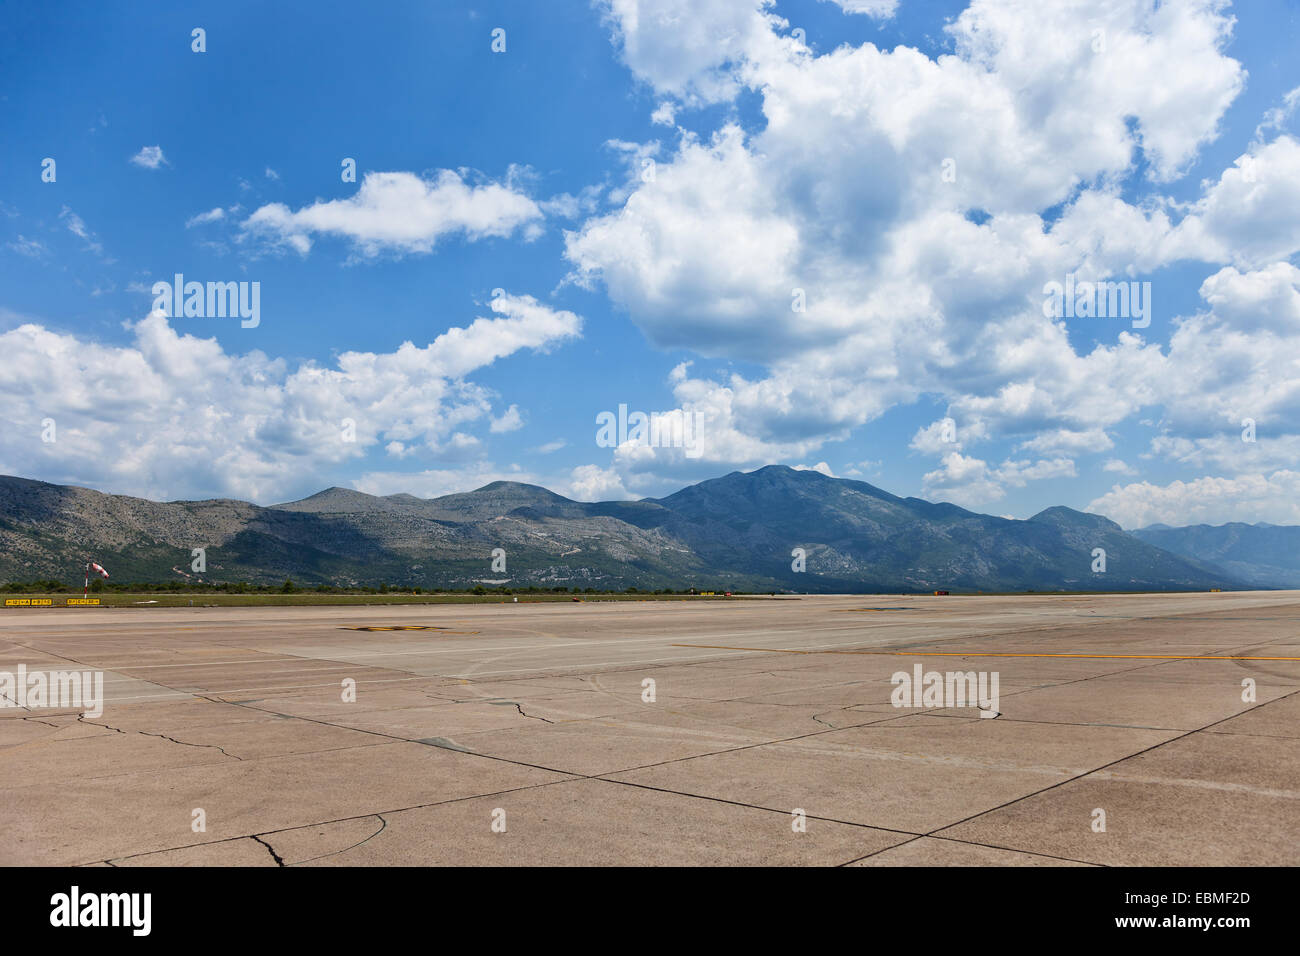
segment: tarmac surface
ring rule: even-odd
[[[103,714],[86,717],[84,707],[0,707],[0,865],[1294,865],[1300,862],[1300,591],[1172,595],[961,597],[811,597],[730,601],[308,608],[12,609],[0,613],[0,672],[103,671]],[[998,674],[998,701],[917,700],[895,707],[893,675],[922,671]]]

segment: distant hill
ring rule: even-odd
[[[704,589],[838,591],[1198,589],[1241,586],[1239,579],[1198,554],[1174,553],[1099,516],[1057,506],[1023,521],[973,513],[955,505],[895,496],[871,485],[777,465],[700,482],[659,500],[589,503],[573,501],[535,485],[496,481],[473,491],[427,499],[401,494],[380,497],[338,487],[269,508],[232,500],[156,502],[18,478],[0,477],[0,580],[78,579],[86,557],[95,556],[120,580],[168,580],[184,575],[214,581],[314,584],[470,587],[479,582],[507,581],[512,586],[625,588],[694,587]],[[206,548],[206,575],[191,572],[191,548]],[[506,550],[506,572],[490,569],[494,548]],[[1091,571],[1096,547],[1106,550],[1106,572]],[[792,570],[795,548],[804,550],[805,571]]]
[[[1130,532],[1141,540],[1187,558],[1213,564],[1252,586],[1262,588],[1300,588],[1300,526],[1280,526],[1263,523],[1253,524],[1229,523],[1220,526],[1200,525],[1178,528],[1156,525]]]

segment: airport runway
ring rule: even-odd
[[[0,612],[0,671],[103,671],[105,702],[98,718],[71,708],[0,708],[0,865],[914,865],[1296,865],[1300,859],[1300,592],[1253,592],[1182,595],[1030,597],[814,597],[733,601],[308,608],[25,609]],[[998,674],[997,717],[983,718],[978,705],[893,706],[891,676],[922,671]]]

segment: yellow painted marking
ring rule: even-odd
[[[1202,655],[1140,655],[1009,653],[959,651],[939,652],[844,650],[807,650],[692,644],[671,644],[675,647],[797,654],[835,654],[928,657],[981,657],[1036,658],[1106,659],[1193,660],[1296,661],[1300,661],[1300,657],[1230,656]]]

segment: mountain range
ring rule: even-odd
[[[230,499],[160,502],[13,477],[0,477],[0,581],[79,580],[86,560],[93,557],[123,581],[191,580],[312,585],[466,588],[479,583],[511,587],[678,588],[851,592],[955,590],[1172,590],[1295,585],[1300,578],[1295,545],[1300,529],[1243,525],[1219,529],[1154,527],[1130,534],[1105,517],[1056,506],[1023,521],[990,516],[948,504],[895,496],[869,484],[778,465],[699,482],[658,500],[576,502],[535,485],[498,481],[469,492],[424,499],[406,494],[377,496],[335,487],[301,500],[265,507]],[[191,570],[195,548],[204,548],[205,572]],[[504,550],[505,571],[493,570],[493,549]]]
[[[1300,588],[1300,526],[1278,526],[1265,523],[1249,524],[1233,522],[1219,526],[1201,525],[1176,528],[1158,524],[1130,532],[1141,540],[1175,554],[1208,562],[1255,587],[1266,588]]]

